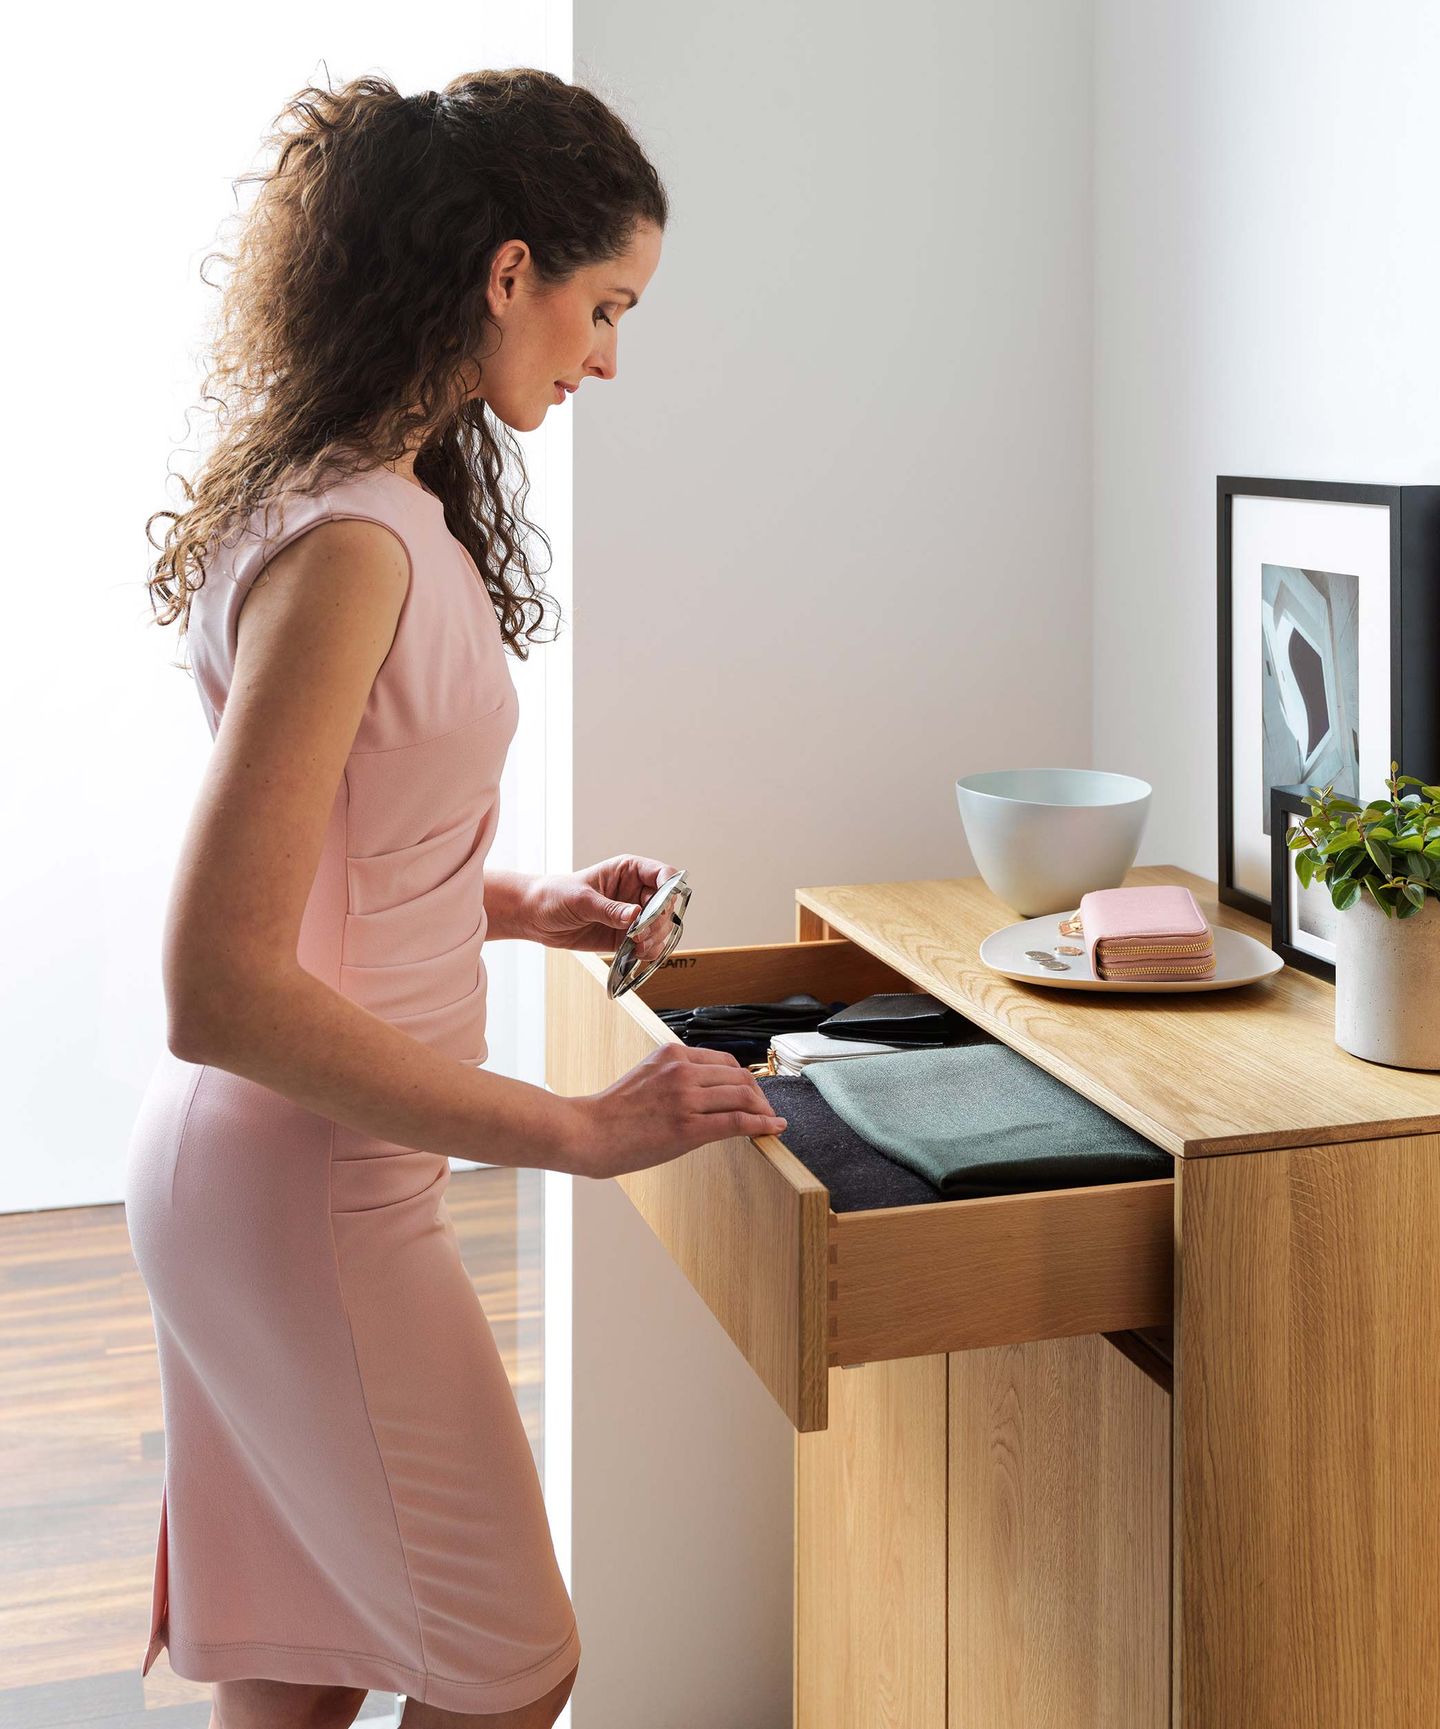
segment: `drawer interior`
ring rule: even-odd
[[[883,1183],[871,1189],[871,1204],[837,1212],[824,1182],[777,1136],[715,1142],[666,1163],[616,1178],[799,1430],[825,1427],[829,1367],[1070,1335],[1166,1325],[1172,1315],[1173,1177],[952,1201],[939,1195],[886,1206]],[[846,938],[676,952],[648,981],[618,1000],[605,994],[609,955],[552,952],[547,958],[548,1080],[560,1092],[600,1091],[660,1044],[678,1041],[655,1011],[728,1002],[773,1001],[798,990],[846,1004],[877,991],[913,991],[915,984]],[[877,1151],[880,1165],[901,1170]]]
[[[842,1000],[848,1003],[881,991],[913,991],[916,987],[903,975],[846,938],[818,941],[677,950],[650,978],[615,1002],[617,1007],[637,999],[653,1010],[742,1001],[770,1002],[794,992],[808,992],[822,1001]],[[606,970],[612,956],[599,957]]]

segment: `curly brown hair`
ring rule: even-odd
[[[485,298],[491,260],[503,241],[520,238],[529,246],[537,282],[551,288],[626,251],[643,221],[665,228],[670,206],[659,177],[625,123],[591,91],[533,67],[463,73],[439,91],[406,98],[383,76],[363,75],[331,89],[307,85],[283,107],[266,139],[274,165],[236,178],[234,186],[259,181],[259,191],[240,223],[235,253],[207,252],[199,271],[215,257],[232,265],[212,330],[203,401],[213,407],[217,436],[193,484],[180,475],[188,509],[155,511],[145,522],[147,542],[161,549],[147,583],[157,623],[188,626],[190,595],[203,584],[208,551],[268,497],[317,487],[325,470],[347,473],[397,459],[415,432],[424,432],[413,472],[443,502],[447,526],[473,557],[496,606],[505,643],[523,660],[549,600],[536,584],[519,530],[537,530],[520,509],[529,487],[521,449],[465,376],[493,322]],[[509,501],[503,488],[508,450],[518,476]],[[149,531],[157,518],[170,518],[162,544]]]

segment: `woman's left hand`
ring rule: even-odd
[[[608,951],[618,948],[624,933],[659,883],[677,874],[677,869],[655,860],[631,855],[618,855],[574,873],[536,876],[526,901],[523,933],[531,940],[552,948]]]

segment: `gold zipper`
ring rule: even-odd
[[[1208,976],[1212,962],[1202,966],[1176,967],[1172,965],[1163,967],[1151,966],[1127,967],[1118,972],[1111,972],[1103,967],[1099,976],[1103,978],[1124,978],[1143,977],[1158,973],[1173,977],[1200,976]]]
[[[1140,958],[1199,955],[1209,952],[1213,946],[1213,938],[1209,936],[1183,944],[1160,946],[1132,943],[1115,945],[1111,940],[1101,939],[1097,948],[1103,957],[1111,959],[1134,957]]]

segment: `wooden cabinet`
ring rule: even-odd
[[[1293,969],[1243,990],[1184,995],[1066,993],[998,978],[978,963],[979,941],[1013,916],[973,879],[800,889],[795,943],[678,951],[640,990],[613,1002],[605,994],[606,957],[552,950],[547,957],[548,1082],[564,1094],[601,1090],[671,1035],[657,1009],[812,992],[827,1002],[892,989],[926,989],[1175,1156],[1173,1179],[835,1214],[823,1184],[776,1138],[726,1140],[616,1180],[795,1427],[795,1729],[1142,1729],[1440,1725],[1440,1077],[1364,1064],[1334,1046],[1332,988]],[[1217,903],[1212,883],[1172,867],[1139,867],[1126,881],[1186,883],[1214,922],[1265,935],[1258,922]]]

